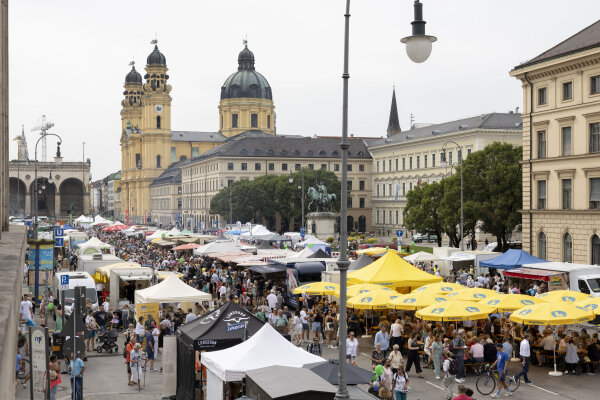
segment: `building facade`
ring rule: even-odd
[[[196,159],[189,160],[181,164],[183,212],[184,221],[191,221],[194,227],[210,227],[216,222],[220,227],[224,220],[222,216],[210,214],[210,201],[220,190],[236,180],[251,179],[267,174],[288,175],[303,168],[331,171],[341,178],[341,163],[339,146],[340,138],[332,137],[271,136],[267,134],[254,133],[254,135],[237,138],[213,149]],[[371,230],[371,171],[372,161],[365,141],[359,138],[350,138],[348,173],[348,223],[349,231],[367,232]],[[280,231],[293,230],[293,226],[282,227],[279,221],[275,223]],[[305,190],[315,183],[305,182]]]
[[[547,260],[589,264],[600,264],[600,130],[600,20],[538,56],[514,68],[509,74],[522,82],[523,96],[523,248],[534,255]]]
[[[150,190],[152,221],[155,225],[164,226],[177,225],[182,226],[182,189],[181,170],[180,166],[183,162],[179,162],[171,165],[157,178],[150,184]]]
[[[130,221],[139,223],[152,221],[150,198],[150,185],[170,164],[190,158],[198,157],[213,147],[226,141],[228,137],[235,136],[249,130],[259,130],[268,134],[275,134],[275,115],[271,88],[265,78],[254,69],[254,54],[248,49],[247,44],[238,56],[238,70],[229,76],[221,88],[219,108],[219,131],[210,132],[190,131],[171,131],[171,86],[168,82],[169,76],[165,57],[156,46],[147,58],[146,73],[143,79],[134,66],[126,76],[121,111],[122,131],[120,140],[122,155],[121,204],[121,214],[126,216]]]
[[[107,215],[114,218],[117,218],[117,210],[116,206],[115,197],[117,191],[120,187],[121,172],[119,171],[115,173],[108,176],[104,181],[104,185],[106,189],[106,193],[107,203],[106,201],[107,209]]]
[[[457,142],[463,149],[464,157],[468,157],[472,152],[477,151],[494,142],[505,142],[517,146],[521,145],[521,115],[517,113],[492,113],[439,124],[414,125],[409,131],[401,131],[398,121],[395,92],[392,97],[392,105],[387,133],[387,137],[370,143],[369,150],[373,158],[372,175],[372,188],[373,226],[376,236],[396,236],[396,230],[405,230],[403,219],[403,211],[406,204],[406,194],[415,187],[423,183],[437,182],[455,172],[454,168],[459,161],[458,148],[453,144],[446,144],[447,163],[442,165],[441,159],[442,147],[450,140]]]

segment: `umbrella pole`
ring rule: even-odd
[[[367,338],[373,337],[369,334],[367,320],[367,316],[364,314],[363,313],[365,325],[365,334],[360,337]]]
[[[556,344],[553,349],[553,354],[554,370],[549,372],[548,374],[551,376],[556,376],[554,377],[562,376],[563,374],[563,373],[557,370],[556,355]]]

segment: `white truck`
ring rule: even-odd
[[[53,291],[58,299],[60,304],[63,306],[66,316],[70,315],[73,302],[74,302],[74,288],[78,286],[82,286],[86,288],[86,298],[89,298],[92,304],[94,309],[98,309],[98,300],[94,281],[90,274],[86,272],[59,272],[55,274],[53,282]],[[69,275],[68,287],[63,287],[60,283],[63,275]]]
[[[151,268],[145,267],[140,267],[136,268],[132,268],[112,269],[110,272],[110,305],[111,309],[120,309],[124,304],[128,304],[131,308],[134,304],[132,300],[134,291],[133,288],[138,289],[144,289],[150,286],[153,276],[153,272]],[[128,299],[128,294],[131,297]]]
[[[505,271],[504,275],[511,277],[526,279],[530,279],[547,282],[549,291],[564,289],[582,292],[596,297],[600,297],[600,266],[594,265],[565,263],[563,262],[549,262],[543,263],[525,264],[520,268]]]
[[[83,271],[87,272],[91,275],[95,274],[98,267],[124,262],[125,261],[113,255],[109,254],[104,254],[97,253],[93,254],[83,254],[78,256],[77,271]]]

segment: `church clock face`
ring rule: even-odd
[[[155,109],[156,113],[161,113],[163,110],[163,106],[159,104],[157,104],[156,106],[155,104]]]

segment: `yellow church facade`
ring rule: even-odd
[[[229,138],[250,131],[259,131],[274,135],[276,131],[274,105],[270,86],[266,79],[254,69],[254,54],[248,49],[247,43],[238,56],[238,70],[229,76],[221,88],[219,111],[219,130],[214,132],[196,131],[172,131],[171,126],[171,86],[168,82],[169,76],[165,57],[156,45],[148,57],[144,77],[136,70],[134,64],[125,79],[121,112],[122,130],[120,142],[122,155],[121,204],[121,216],[130,223],[146,223],[152,221],[150,197],[150,184],[171,164],[185,159],[198,157],[213,147],[223,143]]]

